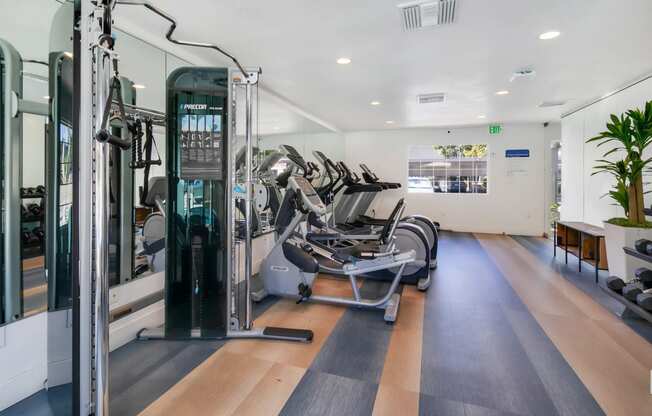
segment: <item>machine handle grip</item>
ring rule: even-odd
[[[96,135],[96,141],[103,143],[107,143],[111,145],[116,146],[124,150],[128,150],[131,146],[131,142],[128,140],[124,140],[118,137],[111,134],[105,129],[101,129]]]

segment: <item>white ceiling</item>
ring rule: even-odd
[[[216,43],[237,56],[247,66],[262,66],[265,87],[278,93],[302,109],[343,130],[386,129],[385,120],[395,120],[393,127],[460,125],[491,122],[551,121],[558,119],[562,113],[652,70],[652,56],[648,44],[652,34],[652,0],[458,0],[457,21],[454,25],[415,32],[403,32],[396,0],[219,0],[155,0],[157,4],[179,20],[178,38]],[[116,23],[160,45],[167,25],[141,9],[122,6],[117,12]],[[445,104],[417,105],[416,94],[445,91],[449,97]],[[536,79],[509,82],[512,72],[525,67],[536,69]],[[185,50],[208,62],[223,63],[212,51]],[[539,41],[538,34],[550,30],[561,30],[562,36],[552,41]],[[545,109],[538,108],[538,104],[548,100],[568,100],[567,106]],[[334,62],[343,55],[354,61],[346,67]],[[496,96],[494,92],[505,89],[512,91],[508,96]],[[373,99],[383,104],[376,107],[368,105]],[[487,120],[477,119],[479,114],[487,114]]]

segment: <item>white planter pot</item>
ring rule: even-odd
[[[647,239],[652,240],[652,229],[644,228],[623,227],[604,222],[605,234],[605,239],[608,265],[610,275],[619,277],[627,282],[633,279],[635,270],[640,267],[645,267],[652,268],[650,264],[627,254],[623,251],[623,247],[629,247],[633,248],[636,240],[641,239]]]

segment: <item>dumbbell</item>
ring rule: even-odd
[[[636,241],[634,245],[637,252],[642,253],[640,254],[652,255],[652,241],[645,239],[640,239]]]
[[[30,232],[26,229],[23,229],[22,232],[22,239],[23,245],[26,245],[30,243],[32,237]]]
[[[45,194],[46,189],[45,186],[41,185],[40,185],[36,187],[35,192],[40,196],[44,196]]]
[[[651,289],[652,287],[652,270],[643,267],[641,268],[636,269],[635,274],[636,278],[644,285],[645,289]]]
[[[44,241],[45,234],[43,229],[41,227],[37,227],[32,230],[32,234],[36,236],[41,243]]]
[[[621,278],[613,276],[607,278],[606,283],[607,287],[611,290],[619,294],[622,294],[623,289],[626,285],[626,284]]]
[[[636,302],[638,295],[642,294],[645,289],[644,284],[639,281],[635,281],[630,283],[623,287],[622,291],[622,295],[628,300],[632,302]]]
[[[34,216],[36,217],[40,217],[42,213],[42,210],[40,204],[39,204],[32,203],[27,206],[28,211]]]
[[[647,289],[642,293],[638,295],[637,294],[636,300],[637,304],[642,308],[648,311],[652,312],[652,289]]]

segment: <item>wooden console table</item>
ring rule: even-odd
[[[568,264],[568,256],[569,252],[578,258],[578,268],[581,273],[583,261],[591,265],[595,268],[595,280],[598,284],[598,276],[599,270],[608,270],[604,229],[586,223],[565,221],[559,221],[555,223],[554,232],[554,255],[556,258],[557,247],[562,248],[565,254],[565,263]]]

